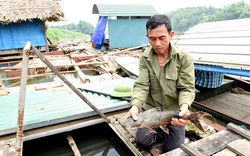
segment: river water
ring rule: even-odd
[[[73,137],[76,144],[81,154],[85,156],[130,156],[134,155],[118,137],[106,123],[102,123],[97,125],[96,125],[79,129],[69,133]],[[64,133],[47,137],[38,139],[24,142],[23,151],[23,156],[73,156],[73,153]]]

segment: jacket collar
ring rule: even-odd
[[[145,57],[146,57],[148,61],[155,61],[156,58],[158,60],[157,56],[153,48],[152,47],[151,45],[150,47],[146,49],[146,51],[141,55]],[[177,54],[177,50],[178,51],[174,45],[170,42],[170,53],[167,59],[168,60],[170,60],[173,56]]]
[[[159,81],[160,81],[160,72],[161,70],[159,64],[158,58],[153,48],[152,47],[151,45],[142,55],[147,58],[148,61],[152,63],[150,63],[151,65],[153,70]],[[170,61],[171,60],[173,56],[177,54],[177,50],[175,46],[172,45],[172,43],[170,43],[170,53],[166,61],[166,63]]]

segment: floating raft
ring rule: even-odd
[[[114,115],[109,117],[112,123],[112,128],[123,141],[135,155],[138,155],[145,156],[143,155],[152,156],[160,155],[165,156],[179,155],[184,156],[204,156],[211,155],[215,156],[232,155],[250,155],[250,131],[244,129],[232,123],[227,124],[227,128],[209,136],[193,142],[183,144],[178,148],[166,153],[162,153],[163,149],[163,144],[161,143],[154,145],[152,149],[148,150],[142,150],[136,147],[135,138],[136,128],[126,129],[119,123],[119,119],[125,114],[120,114],[118,115]]]

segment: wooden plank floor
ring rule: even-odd
[[[112,122],[112,124],[114,127],[115,131],[118,135],[130,149],[135,155],[152,156],[157,156],[164,153],[163,144],[160,142],[156,143],[151,149],[147,150],[142,150],[138,148],[137,147],[135,141],[135,137],[137,129],[137,127],[130,128],[128,127],[123,127],[120,122],[123,118],[126,113],[120,113],[122,114],[117,114],[109,117]],[[220,126],[217,124],[207,119],[204,118],[200,119],[200,120],[208,125],[212,126],[212,127],[216,128],[216,131],[220,131],[225,130],[225,127]]]
[[[250,132],[236,125],[231,123],[227,125],[227,129],[222,130],[216,133],[196,141],[192,141],[187,143],[182,144],[181,147],[166,153],[162,152],[163,151],[163,147],[162,143],[156,144],[152,149],[148,150],[142,150],[138,148],[135,143],[135,136],[136,128],[125,128],[120,124],[119,119],[123,118],[124,112],[123,114],[115,115],[110,118],[113,124],[112,124],[119,132],[118,136],[123,139],[124,143],[133,151],[135,155],[150,156],[159,156],[157,155],[166,156],[179,155],[183,156],[187,156],[191,155],[196,156],[204,156],[208,155],[219,156],[230,155],[228,156],[245,155],[250,155]]]
[[[242,121],[250,125],[250,94],[248,93],[239,94],[228,92],[225,93],[217,96],[216,96],[200,102],[200,103],[205,105],[213,109],[223,113],[231,117]]]
[[[170,156],[174,155],[189,156],[189,155],[196,156],[228,156],[234,156],[238,155],[242,156],[246,156],[250,155],[250,140],[249,142],[250,136],[250,131],[248,131],[238,126],[231,123],[227,125],[227,129],[221,131],[216,133],[197,141],[187,144],[182,144],[181,147],[171,151],[167,153],[162,154],[161,156]]]

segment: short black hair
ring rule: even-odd
[[[149,28],[151,30],[154,29],[163,24],[164,24],[170,34],[171,30],[172,32],[172,26],[170,18],[167,15],[163,14],[158,14],[151,16],[149,20],[147,21],[146,25],[146,29],[147,33]]]

